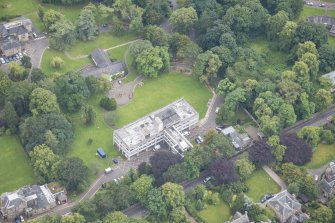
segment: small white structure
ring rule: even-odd
[[[146,150],[151,147],[154,147],[163,141],[167,143],[172,151],[181,154],[189,148],[193,147],[191,143],[186,139],[182,132],[195,127],[199,120],[199,114],[187,101],[182,98],[134,122],[127,125],[120,129],[114,131],[114,135],[113,137],[114,143],[117,147],[128,159],[133,156],[137,155],[141,152]]]

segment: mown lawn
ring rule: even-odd
[[[0,15],[22,15],[33,12],[36,10],[39,4],[39,1],[37,0],[0,0]]]
[[[331,46],[335,47],[335,37],[331,36],[329,36],[328,41]]]
[[[252,175],[246,182],[247,185],[249,189],[249,191],[245,194],[249,197],[255,202],[259,202],[260,200],[265,194],[270,193],[275,194],[273,193],[278,193],[280,190],[279,184],[278,186],[275,181],[273,181],[267,173],[263,170],[256,170]]]
[[[59,52],[51,49],[46,49],[43,55],[42,61],[41,64],[41,68],[45,74],[49,76],[55,73],[58,73],[63,74],[69,71],[74,70],[78,70],[86,65],[92,64],[92,62],[90,58],[89,57],[80,59],[73,60],[67,57],[63,52]],[[64,62],[63,66],[59,69],[56,69],[51,66],[51,62],[53,57],[56,57],[54,56],[60,57]]]
[[[89,178],[92,180],[96,178],[98,173],[103,171],[107,167],[112,165],[112,157],[118,156],[118,152],[113,148],[113,130],[105,123],[103,118],[104,112],[102,108],[98,105],[100,99],[103,95],[99,95],[93,97],[88,100],[87,104],[93,106],[96,112],[96,119],[95,124],[91,126],[87,126],[83,124],[80,117],[80,113],[75,114],[71,115],[71,119],[74,129],[74,142],[69,146],[70,150],[67,156],[73,156],[80,157],[89,168],[90,170],[90,174]],[[99,147],[103,148],[107,155],[107,159],[102,159],[98,156],[96,156],[96,151]],[[90,138],[94,141],[89,145],[88,141]]]
[[[124,43],[131,41],[136,39],[136,36],[131,34],[125,34],[121,36],[117,36],[107,33],[101,33],[98,37],[93,40],[84,42],[79,41],[73,46],[71,48],[68,53],[72,56],[89,55],[94,49],[99,48],[105,49]]]
[[[121,127],[146,115],[153,111],[170,103],[182,97],[184,97],[199,113],[201,118],[203,118],[207,110],[207,105],[208,101],[211,96],[209,89],[194,78],[183,75],[179,73],[161,74],[157,79],[146,79],[143,86],[138,86],[135,91],[133,100],[128,104],[117,109],[118,120],[116,122],[116,127]]]
[[[323,8],[315,8],[306,6],[302,9],[304,10],[301,12],[299,20],[300,19],[305,19],[310,16],[323,15],[325,14],[325,10],[327,9]],[[335,10],[327,10],[327,15],[330,16],[335,17]]]
[[[29,164],[25,153],[23,148],[18,139],[14,136],[0,136],[0,152],[1,156],[0,169],[0,193],[13,191],[25,185],[33,184],[34,180],[34,176],[32,168]]]
[[[216,205],[210,205],[205,209],[199,212],[199,216],[208,223],[221,223],[225,222],[229,220],[231,215],[229,206],[222,201]]]
[[[311,169],[315,169],[319,168],[333,160],[335,160],[335,144],[329,145],[323,144],[319,144],[318,148],[317,149],[313,154],[312,159],[310,162],[305,165],[305,167]]]

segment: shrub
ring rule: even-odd
[[[116,110],[117,106],[116,100],[113,98],[109,98],[105,96],[106,97],[101,98],[99,105],[103,108],[108,111]]]

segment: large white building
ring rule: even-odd
[[[169,145],[170,149],[174,152],[182,153],[189,148],[192,148],[192,144],[186,139],[182,133],[183,131],[192,129],[196,126],[199,120],[199,113],[185,100],[182,98],[134,122],[127,125],[120,129],[114,131],[113,139],[115,144],[125,157],[129,158],[164,141]]]

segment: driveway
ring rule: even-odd
[[[40,68],[42,57],[45,50],[45,49],[49,47],[49,43],[47,38],[43,36],[37,39],[31,40],[27,43],[25,44],[25,48],[31,58],[32,66],[34,68]]]
[[[328,163],[323,166],[317,169],[307,169],[307,172],[311,175],[312,175],[315,180],[316,175],[317,177],[317,179],[320,180],[321,178],[321,176],[325,171],[328,166]]]
[[[282,191],[287,189],[287,186],[285,182],[271,169],[267,166],[264,166],[262,167],[265,172],[280,186]]]

